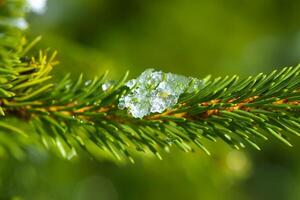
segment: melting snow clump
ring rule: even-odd
[[[160,113],[164,112],[168,108],[170,108],[177,104],[180,95],[184,93],[184,92],[191,93],[196,91],[204,86],[204,81],[195,78],[169,73],[165,73],[161,71],[156,71],[153,69],[146,69],[138,78],[128,81],[125,85],[131,89],[130,92],[122,96],[119,100],[118,108],[123,109],[128,109],[128,111],[133,117],[138,118],[142,118],[152,113]]]

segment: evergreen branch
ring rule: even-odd
[[[299,136],[300,120],[299,121],[300,81],[299,77],[300,66],[283,68],[280,72],[276,70],[268,74],[261,74],[241,80],[236,76],[207,80],[204,87],[192,93],[184,93],[174,107],[168,109],[162,113],[148,115],[141,119],[135,118],[125,110],[120,110],[118,106],[119,98],[131,91],[124,85],[127,75],[126,73],[117,83],[111,83],[110,88],[106,79],[106,74],[100,77],[96,77],[92,80],[84,80],[83,75],[79,76],[77,80],[71,80],[68,75],[57,84],[49,82],[52,66],[56,63],[54,59],[55,53],[48,59],[46,54],[40,52],[38,59],[32,58],[26,67],[19,69],[17,78],[9,83],[13,86],[5,92],[14,93],[14,96],[3,96],[1,100],[4,113],[29,121],[41,137],[44,144],[49,147],[54,145],[59,148],[63,156],[73,155],[79,147],[89,152],[89,145],[93,143],[103,150],[111,152],[119,159],[124,155],[132,160],[129,151],[133,148],[142,151],[150,151],[159,157],[159,149],[168,150],[171,146],[176,146],[187,152],[192,151],[195,144],[208,154],[210,154],[202,141],[206,139],[214,141],[220,139],[237,149],[243,148],[248,145],[260,150],[259,140],[266,140],[270,137],[274,137],[291,147],[288,134]]]
[[[203,141],[208,140],[213,141],[222,140],[237,150],[249,145],[260,151],[259,142],[273,137],[292,147],[288,135],[294,135],[299,136],[300,124],[299,116],[300,104],[300,66],[283,68],[280,72],[276,70],[268,74],[260,74],[240,80],[238,76],[221,77],[214,79],[206,78],[204,86],[190,92],[184,92],[174,106],[170,107],[161,113],[153,113],[141,118],[135,118],[128,112],[118,107],[120,98],[130,93],[133,89],[126,86],[127,72],[118,82],[106,81],[106,74],[88,81],[81,75],[73,81],[68,74],[58,83],[52,80],[51,71],[57,61],[55,60],[56,52],[52,53],[40,51],[38,56],[23,60],[24,56],[36,41],[26,46],[22,42],[22,37],[18,35],[13,39],[14,45],[9,46],[7,41],[1,46],[0,89],[0,111],[3,116],[0,125],[0,131],[9,131],[34,138],[34,133],[28,133],[10,125],[5,119],[13,116],[29,123],[39,135],[42,143],[48,148],[58,149],[63,157],[70,158],[75,155],[78,151],[83,150],[95,156],[104,150],[113,154],[116,158],[121,159],[124,155],[132,162],[131,150],[135,149],[144,152],[151,152],[161,159],[160,150],[169,151],[170,147],[175,146],[187,152],[191,152],[196,145],[206,153],[210,154]],[[8,33],[12,33],[16,29],[9,29],[5,26]],[[189,83],[193,86],[193,80]]]

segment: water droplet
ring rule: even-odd
[[[125,85],[131,89],[135,86],[136,82],[136,79],[131,79],[133,80],[128,81]]]
[[[87,86],[91,84],[92,82],[92,80],[88,80],[84,82],[84,85]]]
[[[195,78],[191,78],[191,81],[193,81],[191,86],[187,89],[187,92],[190,93],[196,92],[200,89],[203,88],[204,84],[205,86],[205,82],[202,80],[197,79]]]
[[[65,87],[68,91],[71,87],[71,84],[67,84],[66,86],[65,84]]]
[[[111,88],[114,83],[113,81],[108,81],[104,83],[103,83],[101,87],[103,91],[105,91]]]
[[[93,104],[94,106],[98,106],[101,105],[97,102],[94,102]]]
[[[126,105],[125,107],[125,101],[124,97],[121,97],[119,100],[118,108],[121,109],[125,109]]]

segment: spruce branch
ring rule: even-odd
[[[272,137],[277,139],[287,145],[292,146],[288,136],[293,135],[299,136],[300,126],[299,112],[300,108],[300,65],[276,70],[268,74],[260,74],[243,79],[236,75],[216,78],[206,77],[204,86],[192,91],[181,94],[177,103],[160,113],[151,113],[141,118],[135,118],[127,110],[123,110],[118,107],[120,98],[132,92],[133,88],[126,86],[128,72],[116,82],[107,80],[107,73],[88,81],[82,74],[74,81],[68,73],[60,82],[55,82],[52,78],[51,71],[56,63],[56,52],[40,51],[37,56],[29,56],[28,51],[39,39],[35,40],[26,46],[21,33],[14,36],[13,45],[9,45],[9,36],[5,35],[0,48],[0,81],[0,113],[2,114],[0,126],[1,134],[7,138],[8,131],[16,133],[22,137],[26,136],[31,138],[38,134],[41,142],[49,149],[58,149],[63,157],[70,158],[82,150],[94,155],[102,151],[109,152],[119,159],[125,156],[133,162],[131,152],[135,150],[145,152],[151,152],[159,158],[162,150],[168,151],[171,147],[175,146],[186,152],[191,152],[197,146],[210,156],[210,153],[203,141],[207,140],[214,141],[221,140],[238,150],[247,146],[260,150],[259,143]],[[22,121],[28,122],[35,132],[28,132],[12,125],[6,119],[15,117]],[[4,27],[8,35],[19,29]],[[15,145],[18,140],[13,140]]]
[[[129,151],[135,149],[142,151],[150,151],[159,157],[160,148],[168,151],[171,146],[176,146],[187,152],[193,151],[193,146],[198,146],[208,154],[210,154],[202,141],[206,139],[213,141],[220,139],[237,149],[251,146],[259,150],[259,140],[266,140],[270,137],[274,137],[286,144],[292,146],[287,135],[291,134],[299,136],[300,120],[299,121],[300,81],[299,77],[300,66],[284,68],[280,71],[275,70],[269,74],[263,74],[239,80],[238,76],[210,79],[206,80],[205,87],[191,93],[184,93],[175,106],[161,113],[151,114],[141,119],[135,118],[125,110],[120,110],[117,105],[120,97],[131,91],[125,84],[127,73],[118,81],[110,85],[107,90],[103,90],[103,86],[107,83],[106,74],[100,77],[96,77],[92,80],[85,80],[81,74],[77,80],[71,80],[68,74],[58,83],[51,82],[50,74],[52,66],[56,64],[55,57],[55,52],[49,56],[41,51],[37,59],[33,57],[23,68],[16,68],[17,78],[9,82],[13,86],[5,92],[15,95],[3,96],[1,100],[1,105],[4,113],[8,116],[12,115],[29,122],[35,129],[40,136],[43,143],[48,147],[58,147],[64,156],[73,155],[80,147],[89,152],[89,145],[92,143],[101,149],[112,153],[119,159],[124,155],[132,160]]]

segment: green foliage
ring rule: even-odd
[[[259,141],[273,137],[290,146],[288,135],[294,135],[299,136],[300,126],[299,113],[300,89],[300,66],[283,68],[280,72],[276,70],[268,74],[260,74],[240,80],[238,76],[221,77],[213,79],[206,77],[205,87],[191,93],[185,93],[181,96],[177,105],[162,113],[149,115],[141,119],[134,118],[127,112],[118,108],[118,99],[131,90],[123,84],[127,81],[128,72],[118,82],[108,82],[112,85],[104,90],[102,85],[107,84],[106,74],[87,81],[82,74],[76,80],[72,80],[69,74],[57,83],[51,79],[51,70],[57,63],[55,57],[57,52],[41,51],[35,56],[31,56],[26,52],[41,38],[38,38],[29,44],[25,44],[22,31],[8,23],[0,23],[2,33],[0,43],[0,111],[1,115],[0,134],[3,151],[9,151],[18,158],[29,139],[34,139],[36,134],[47,149],[58,150],[63,157],[70,159],[80,151],[84,151],[96,158],[102,151],[109,152],[118,159],[126,157],[133,162],[131,151],[151,152],[161,159],[160,150],[168,151],[171,147],[175,146],[186,152],[190,152],[197,146],[210,156],[210,153],[203,141],[207,140],[212,141],[222,140],[234,148],[238,149],[250,146],[260,150]],[[1,17],[7,19],[24,16],[23,1],[11,1],[0,2]],[[21,130],[12,124],[6,119],[17,118],[30,124],[34,131]]]

